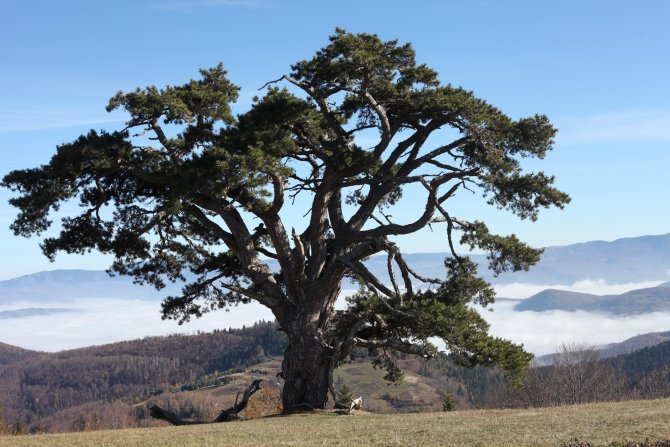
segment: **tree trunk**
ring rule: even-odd
[[[320,330],[316,329],[313,325],[306,322],[300,323],[300,319],[296,319],[286,331],[289,339],[289,344],[285,352],[282,367],[284,382],[282,397],[284,413],[318,409],[324,409],[328,400],[329,382],[332,351]]]

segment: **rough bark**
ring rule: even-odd
[[[154,418],[163,420],[173,425],[192,425],[214,423],[226,422],[240,419],[239,413],[247,407],[249,399],[254,393],[260,389],[260,382],[263,380],[257,379],[252,382],[243,393],[242,399],[238,402],[239,394],[237,395],[236,402],[233,406],[221,411],[218,417],[211,421],[183,419],[175,414],[159,407],[155,404],[149,405],[150,415]]]
[[[285,352],[282,367],[282,375],[284,382],[282,397],[284,413],[288,413],[325,408],[328,398],[329,382],[332,351],[322,332],[311,325],[293,324],[291,330],[287,332],[289,336],[289,344]]]

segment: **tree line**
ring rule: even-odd
[[[538,407],[579,404],[597,402],[670,397],[670,341],[629,353],[610,358],[601,358],[596,347],[584,342],[563,344],[553,356],[550,365],[531,367],[519,388],[511,387],[502,382],[488,390],[487,406],[508,407]]]

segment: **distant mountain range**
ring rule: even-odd
[[[85,298],[117,298],[147,300],[157,300],[169,293],[177,292],[178,286],[171,284],[163,291],[156,291],[152,286],[140,286],[133,283],[132,278],[119,276],[111,276],[104,271],[90,270],[76,270],[58,270],[39,272],[0,282],[0,305],[15,302],[43,303],[64,302]]]
[[[479,273],[494,284],[526,283],[552,285],[565,284],[569,285],[581,280],[590,279],[601,279],[610,284],[629,283],[667,279],[670,268],[670,234],[619,239],[611,242],[601,241],[594,241],[565,246],[547,247],[544,252],[539,263],[534,266],[527,272],[506,272],[495,278],[486,266],[486,255],[472,255],[472,259],[480,265]],[[418,272],[426,276],[443,277],[445,272],[443,262],[450,253],[418,253],[404,255],[408,263]],[[373,256],[365,263],[372,272],[383,277],[386,270],[386,256]]]
[[[514,309],[518,311],[534,311],[539,312],[555,310],[572,311],[582,310],[583,311],[600,312],[618,315],[630,315],[657,312],[670,312],[670,288],[666,284],[660,286],[630,291],[619,295],[596,295],[562,290],[548,289],[518,303]]]
[[[480,264],[480,274],[495,284],[502,285],[512,283],[570,285],[584,279],[603,280],[610,284],[632,283],[667,278],[670,267],[670,234],[621,239],[612,242],[596,241],[546,249],[540,262],[528,272],[504,273],[495,279],[486,268],[485,255],[473,255],[472,259]],[[105,271],[77,270],[56,270],[32,274],[9,280],[0,281],[0,305],[26,303],[25,312],[36,314],[47,312],[63,311],[63,307],[56,308],[52,303],[66,303],[73,300],[87,298],[117,298],[141,300],[159,300],[170,294],[179,293],[180,284],[169,284],[163,291],[156,291],[153,287],[135,285],[129,277],[110,277]],[[544,291],[519,305],[517,310],[597,310],[615,313],[626,313],[630,302],[636,301],[634,313],[670,309],[670,281],[660,287],[614,297],[606,297],[554,290]],[[416,253],[405,255],[406,261],[417,271],[424,276],[444,278],[444,259],[450,255],[446,253]],[[370,271],[382,278],[387,278],[386,257],[373,255],[366,263]],[[23,315],[2,313],[0,318],[11,318]]]

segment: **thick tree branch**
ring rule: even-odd
[[[328,217],[329,209],[329,205],[334,193],[337,189],[337,175],[331,169],[326,169],[322,182],[319,186],[313,200],[309,226],[305,232],[310,248],[310,263],[308,275],[309,278],[319,278],[326,261],[328,248],[326,242],[327,229],[329,224]]]
[[[387,296],[392,297],[396,296],[394,292],[387,287],[374,275],[368,270],[362,262],[351,262],[343,261],[350,270],[357,275],[365,282]]]
[[[247,297],[256,301],[272,310],[279,309],[286,305],[286,300],[281,300],[274,297],[256,293],[252,291],[247,288],[237,286],[233,284],[229,284],[222,281],[218,282],[222,287],[227,289],[233,292]]]
[[[399,249],[393,244],[389,242],[387,248],[389,255],[389,270],[391,274],[393,272],[391,263],[394,259],[399,266],[403,280],[405,288],[405,293],[407,297],[411,299],[414,295],[413,288],[410,276],[410,270],[404,259],[401,254]]]
[[[387,192],[398,186],[404,185],[412,183],[417,183],[430,177],[435,177],[435,175],[423,175],[399,177],[394,175],[384,176],[375,175],[373,176],[369,176],[351,179],[352,180],[346,180],[342,182],[342,187],[350,187],[366,185],[383,187]]]
[[[226,231],[206,216],[198,206],[191,204],[186,204],[184,209],[189,215],[193,217],[202,225],[220,238],[228,248],[235,252],[240,250],[239,249],[236,242],[232,234]]]
[[[294,281],[295,279],[293,272],[296,270],[293,266],[294,258],[290,244],[288,235],[283,223],[278,215],[264,215],[262,220],[266,227],[276,254],[279,265],[285,277],[288,288],[295,287]]]
[[[161,186],[165,187],[171,185],[171,180],[163,175],[151,173],[145,171],[138,167],[124,164],[125,163],[120,163],[119,166],[121,169],[139,180],[152,185]]]
[[[387,268],[388,274],[392,284],[396,296],[401,299],[401,305],[402,303],[402,296],[399,289],[395,276],[393,264],[395,254],[393,251],[389,251],[387,258]]]
[[[267,214],[277,214],[282,208],[284,203],[285,183],[282,177],[275,173],[269,174],[272,179],[274,193],[272,206],[268,209]]]
[[[162,146],[169,152],[173,151],[172,150],[169,141],[160,125],[157,124],[158,118],[155,118],[149,123],[152,129],[153,130]]]
[[[456,140],[449,144],[441,146],[412,161],[409,161],[402,169],[403,173],[410,173],[425,164],[443,154],[447,153],[472,141],[472,136],[466,136]]]
[[[397,351],[415,355],[427,358],[431,356],[431,353],[422,346],[395,338],[377,339],[365,339],[357,337],[353,339],[355,346],[371,349],[379,349],[388,348]]]
[[[392,169],[399,158],[408,148],[420,141],[425,141],[429,134],[425,129],[420,129],[403,141],[399,143],[389,156],[375,175],[371,177],[369,193],[358,209],[350,219],[348,223],[348,231],[356,231],[361,229],[365,224],[373,213],[380,201],[398,185],[402,183],[407,176],[391,174]],[[392,182],[387,182],[381,181],[374,184],[374,179],[384,179],[389,178],[393,180]],[[363,180],[362,184],[366,184]]]
[[[429,222],[435,211],[437,202],[436,189],[434,188],[429,191],[423,214],[413,222],[408,224],[391,224],[382,226],[372,229],[363,231],[359,231],[353,234],[349,235],[349,240],[353,242],[370,239],[384,238],[391,235],[400,235],[413,233],[426,226]]]
[[[288,303],[288,299],[275,279],[271,270],[268,265],[259,259],[255,241],[237,209],[224,201],[217,203],[202,195],[195,200],[197,205],[216,213],[223,219],[230,231],[226,237],[230,239],[230,245],[226,244],[234,252],[246,274],[256,286],[264,290],[264,304],[275,312],[281,311],[282,303]],[[278,251],[277,255],[282,263],[281,255],[283,254],[286,265],[290,265],[290,253],[287,248],[282,252],[278,250],[282,247],[275,243],[275,247]],[[271,226],[266,223],[271,237],[282,230],[276,225]],[[272,217],[278,220],[277,215]],[[286,237],[286,247],[288,243]]]
[[[373,110],[374,110],[378,117],[382,135],[380,141],[376,146],[373,153],[376,158],[379,158],[387,148],[393,136],[390,123],[385,108],[375,100],[376,99],[365,89],[359,93]]]
[[[440,205],[438,205],[438,209],[443,216],[447,223],[447,232],[448,242],[452,256],[460,262],[461,258],[456,252],[453,240],[453,236],[454,224],[455,221],[446,210]]]
[[[342,206],[342,198],[341,189],[337,188],[333,193],[329,202],[328,207],[328,213],[332,229],[336,236],[340,235],[341,232],[345,224],[345,220],[343,215]]]
[[[306,259],[305,248],[300,237],[293,227],[292,232],[292,237],[294,242],[295,248],[293,252],[294,262],[294,271],[296,278],[301,278],[301,280],[306,280],[305,271],[305,261]]]
[[[284,75],[283,78],[292,84],[298,87],[304,91],[315,101],[330,127],[338,137],[344,141],[347,141],[348,137],[347,133],[329,107],[326,99],[329,95],[325,97],[318,94],[316,90],[312,87],[295,79],[288,75]],[[331,94],[336,92],[334,90]]]

